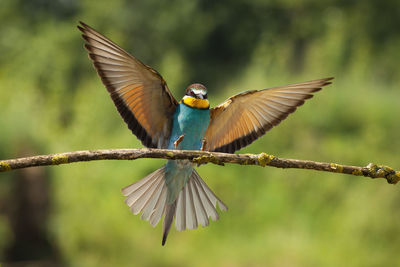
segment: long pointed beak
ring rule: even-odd
[[[201,94],[197,94],[197,96],[196,94],[197,98],[202,99],[204,99],[204,96]]]

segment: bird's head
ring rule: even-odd
[[[207,98],[207,90],[205,86],[201,84],[197,83],[189,85],[185,91],[185,95],[182,100],[184,104],[185,104],[191,107],[201,109],[208,109],[209,107],[209,102]]]
[[[198,83],[192,84],[186,88],[185,96],[189,96],[198,99],[207,99],[207,90],[205,86],[201,84]]]

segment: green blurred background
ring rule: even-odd
[[[333,76],[335,80],[280,125],[241,152],[252,153],[266,152],[277,156],[358,165],[374,162],[400,169],[400,104],[400,2],[396,0],[379,1],[309,0],[288,1],[234,0],[228,2],[195,0],[157,1],[0,0],[0,159],[29,155],[91,149],[143,147],[123,122],[89,61],[76,25],[80,19],[98,30],[162,74],[177,99],[181,98],[187,85],[196,81],[207,85],[212,106],[238,92]],[[400,194],[398,186],[388,185],[383,179],[373,180],[353,176],[306,171],[230,165],[224,167],[209,165],[200,167],[200,175],[230,209],[208,227],[179,233],[174,228],[165,247],[161,247],[161,224],[154,229],[146,222],[131,214],[123,200],[120,189],[160,167],[164,160],[143,159],[135,161],[102,161],[23,170],[0,174],[0,262],[18,261],[80,266],[400,266]]]

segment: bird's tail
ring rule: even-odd
[[[122,189],[122,192],[126,197],[125,201],[135,215],[142,212],[141,219],[149,221],[153,227],[157,225],[163,215],[165,215],[163,226],[163,239],[162,244],[164,245],[174,217],[176,229],[180,231],[187,229],[196,229],[199,224],[204,227],[209,225],[209,217],[215,221],[219,218],[216,208],[218,203],[220,209],[226,211],[227,207],[211,190],[200,177],[194,169],[190,178],[177,197],[172,203],[167,203],[168,186],[165,183],[165,165],[163,167],[150,174],[141,180]]]

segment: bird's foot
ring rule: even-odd
[[[185,135],[183,133],[174,143],[174,147],[177,148],[177,146],[181,143],[184,138]]]
[[[203,139],[201,149],[201,151],[204,151],[205,149],[206,143],[206,139]]]

